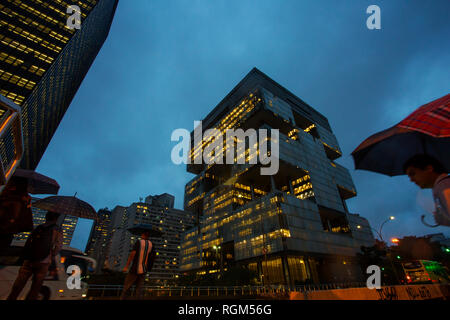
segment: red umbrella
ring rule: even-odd
[[[397,127],[419,132],[438,138],[450,137],[450,94],[449,94],[431,102],[420,107],[397,125]]]
[[[420,107],[406,118],[394,126],[371,136],[361,143],[352,153],[354,160],[356,169],[362,169],[382,173],[390,176],[403,175],[403,164],[414,155],[419,154],[427,154],[434,157],[442,163],[448,172],[450,171],[450,94],[447,95],[424,105]]]
[[[13,177],[23,178],[27,180],[27,192],[33,194],[57,194],[60,187],[56,180],[36,172],[32,170],[20,169],[16,169],[15,173],[14,173]]]

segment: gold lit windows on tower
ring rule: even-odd
[[[310,182],[310,178],[309,174],[299,178],[291,182],[293,188],[294,196],[302,200],[309,198],[314,196],[314,193],[312,183]]]
[[[256,106],[256,105],[262,100],[251,93],[247,98],[244,99],[228,113],[224,117],[218,121],[218,126],[216,127],[221,133],[223,137],[226,135],[226,129],[233,129],[239,127],[239,125]],[[200,142],[191,149],[190,156],[192,161],[198,157],[202,156],[204,150],[208,144],[212,142],[213,137],[203,137],[203,141]]]
[[[288,137],[293,140],[298,140],[298,134],[299,130],[296,128],[292,129],[292,130],[288,132]]]
[[[305,129],[304,130],[305,132],[310,133],[311,130],[317,127],[315,126],[317,125],[313,124],[311,125]]]

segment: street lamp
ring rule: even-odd
[[[219,264],[219,261],[217,261],[218,259],[218,250],[222,249],[221,248],[221,246],[218,246],[214,245],[213,248],[215,250],[216,254],[215,257],[216,255],[216,260]],[[222,261],[222,254],[220,257],[220,273],[222,276],[222,268],[223,270]]]
[[[393,216],[391,216],[383,222],[380,227],[379,231],[378,231],[375,229],[371,227],[371,229],[375,231],[378,235],[381,241],[384,242],[382,235],[382,229],[385,223],[387,223],[387,222],[395,219],[395,217]]]
[[[389,222],[387,221],[395,220],[395,216],[391,216],[385,220],[381,225],[378,231],[375,229],[371,227],[370,228],[377,233],[383,244],[384,242],[382,235],[382,229],[385,223]],[[397,281],[399,284],[399,278],[391,257],[391,252],[387,252],[387,256],[394,272]],[[397,238],[392,238],[391,242],[399,244],[399,239]],[[359,229],[362,227],[358,225],[357,228]],[[398,255],[396,259],[400,259]]]
[[[390,216],[389,218],[384,221],[380,227],[379,234],[382,241],[383,241],[382,236],[382,232],[381,232],[383,227],[386,222],[396,219],[395,218],[394,216]]]

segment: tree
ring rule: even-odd
[[[390,257],[390,253],[384,242],[376,240],[375,246],[365,247],[367,246],[361,246],[361,252],[357,254],[357,258],[362,269],[363,274],[366,274],[367,267],[371,265],[375,265],[379,266],[382,272],[382,280],[383,284],[397,284],[398,282],[396,274],[397,270],[394,269],[395,267]]]

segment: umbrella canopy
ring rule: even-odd
[[[450,170],[450,94],[447,95],[420,107],[406,118],[396,125],[390,128],[375,134],[371,136],[361,143],[352,153],[355,165],[355,169],[360,169],[372,171],[392,176],[401,175],[405,174],[403,170],[403,164],[409,159],[417,154],[427,154],[435,158],[440,161],[448,173]]]
[[[27,192],[33,194],[57,194],[60,187],[56,180],[36,172],[32,170],[20,169],[16,169],[15,173],[14,173],[13,177],[24,178],[27,182]]]
[[[97,221],[100,219],[95,210],[91,205],[86,202],[79,199],[74,196],[51,196],[46,198],[35,201],[32,206],[45,210],[55,212],[61,214],[74,216],[87,219],[93,219]]]
[[[147,224],[139,224],[127,229],[132,234],[140,236],[144,231],[149,231],[150,233],[149,237],[160,237],[162,236],[162,232],[152,227],[154,226]]]

